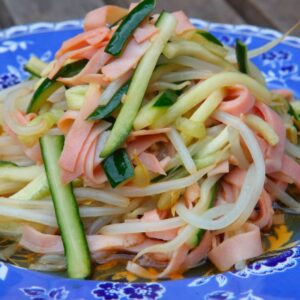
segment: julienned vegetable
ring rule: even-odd
[[[273,206],[279,201],[286,206],[284,212],[300,212],[300,204],[292,197],[299,194],[300,180],[299,107],[292,92],[285,89],[269,91],[261,73],[249,59],[277,44],[282,38],[247,53],[246,47],[238,42],[236,50],[224,47],[207,32],[199,32],[182,11],[149,15],[139,9],[141,23],[131,15],[131,23],[121,22],[128,14],[128,9],[108,5],[90,12],[85,18],[83,32],[65,41],[55,56],[55,60],[45,67],[36,60],[29,61],[31,71],[54,79],[39,79],[35,76],[17,86],[0,92],[0,257],[17,259],[22,246],[22,263],[36,270],[57,271],[68,270],[70,277],[83,278],[90,274],[91,261],[96,264],[123,259],[128,260],[126,270],[139,277],[151,279],[167,278],[203,264],[207,257],[219,271],[229,270],[263,254],[262,231],[273,237],[272,225],[285,223]],[[117,46],[121,52],[117,57],[104,52],[116,30],[121,32],[130,27]],[[139,8],[155,2],[143,1],[130,7],[129,11]],[[35,100],[28,114],[25,110],[34,93]],[[8,237],[14,244],[2,243],[2,236]],[[104,276],[100,265],[95,274]],[[56,91],[62,81],[67,86]],[[26,250],[30,259],[23,261]],[[295,234],[288,242],[295,242]],[[243,74],[249,66],[249,74]],[[60,79],[56,76],[72,77]]]
[[[154,9],[156,4],[156,0],[143,0],[124,18],[112,37],[109,43],[105,49],[106,52],[114,56],[119,56],[126,44],[129,38],[136,29],[143,21]]]
[[[207,31],[201,30],[197,30],[197,34],[201,35],[203,37],[207,40],[219,46],[222,46],[223,48],[223,45],[214,35]]]
[[[169,90],[167,90],[162,93],[161,93],[159,97],[155,102],[153,105],[153,107],[168,107],[174,104],[178,97],[177,93],[174,93],[176,92]]]
[[[134,121],[134,128],[137,129],[141,129],[151,125],[162,116],[167,111],[168,107],[169,107],[175,103],[178,97],[177,93],[174,92],[169,90],[166,90],[160,93],[145,105],[143,106],[136,117]]]
[[[130,81],[129,81],[115,94],[108,104],[107,104],[103,106],[98,106],[94,112],[88,117],[88,120],[93,121],[100,120],[111,116],[111,115],[121,104],[122,100],[126,95],[127,94],[130,83]]]
[[[36,57],[35,56],[31,56],[30,60],[25,64],[24,69],[34,76],[40,78],[41,76],[42,71],[46,68],[47,64]]]
[[[65,185],[61,182],[61,171],[58,162],[60,156],[64,145],[64,136],[46,136],[41,137],[40,144],[44,163],[49,186],[53,202],[55,208],[55,212],[64,245],[65,254],[67,259],[67,263],[68,273],[71,278],[85,278],[89,276],[91,272],[91,266],[89,250],[78,208],[71,184]]]
[[[123,183],[134,176],[134,169],[128,156],[125,149],[118,149],[112,154],[104,160],[103,165],[104,170],[107,177],[112,187],[114,188]]]
[[[247,50],[247,46],[238,39],[236,42],[236,53],[237,61],[239,68],[240,72],[247,74],[249,73],[248,58]]]
[[[213,207],[214,207],[216,199],[218,188],[218,184],[215,184],[211,189],[209,194],[209,198],[208,203],[205,209],[207,210]],[[207,230],[201,229],[200,228],[197,232],[189,242],[190,243],[195,247],[200,243],[206,231]]]
[[[57,81],[58,78],[63,77],[71,77],[79,73],[84,67],[87,63],[87,60],[80,60],[66,65],[55,75],[55,76],[52,80],[47,78],[43,81],[35,92],[31,100],[27,109],[27,113],[38,112],[41,107],[54,92],[64,85],[61,82]]]
[[[175,17],[170,14],[164,12],[157,25],[160,31],[153,42],[150,48],[143,57],[135,71],[134,75],[130,84],[125,104],[123,106],[117,118],[107,142],[106,143],[104,148],[101,153],[101,157],[106,157],[113,153],[124,141],[130,132],[135,118],[141,105],[144,96],[154,69],[161,54],[166,44],[174,32],[176,25]]]

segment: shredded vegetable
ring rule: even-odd
[[[93,10],[85,16],[83,32],[65,41],[55,55],[55,60],[47,64],[34,57],[25,66],[34,78],[0,92],[0,235],[12,239],[13,243],[0,250],[0,259],[9,260],[19,249],[31,252],[30,268],[41,271],[68,271],[71,277],[84,278],[91,274],[90,266],[118,260],[128,261],[127,271],[148,279],[166,278],[195,267],[207,259],[220,271],[244,267],[247,261],[263,254],[262,239],[279,221],[275,209],[290,213],[299,213],[300,207],[295,195],[299,194],[300,184],[299,105],[291,91],[283,89],[271,91],[267,86],[264,76],[251,59],[269,50],[283,40],[287,34],[257,49],[250,50],[238,40],[235,48],[227,48],[211,33],[195,28],[183,11],[153,15],[156,1],[144,0],[127,8],[107,6]]]

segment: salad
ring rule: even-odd
[[[258,49],[250,50],[238,39],[234,48],[227,48],[215,37],[207,31],[195,28],[183,11],[154,14],[155,0],[144,0],[126,7],[105,6],[89,12],[85,17],[83,32],[64,42],[51,63],[47,64],[35,57],[31,58],[24,68],[32,75],[27,81],[0,92],[0,196],[0,234],[15,242],[0,251],[0,259],[9,259],[20,246],[39,258],[31,269],[47,271],[67,270],[69,278],[89,278],[94,265],[100,265],[113,260],[127,260],[126,270],[140,277],[151,279],[165,278],[196,267],[207,259],[220,271],[243,267],[247,261],[263,254],[262,235],[270,231],[272,226],[280,221],[273,209],[299,211],[300,205],[291,191],[300,192],[300,148],[298,141],[300,126],[300,105],[289,90],[269,90],[261,72],[250,60],[277,45],[286,35]]]

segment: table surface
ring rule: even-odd
[[[259,26],[273,28],[283,32],[287,30],[299,20],[300,0],[157,0],[158,5],[158,9],[165,9],[171,11],[182,9],[191,17],[196,17],[211,21],[225,23],[241,24],[246,23]],[[28,0],[0,0],[0,28],[8,27],[17,24],[23,24],[44,21],[58,21],[77,18],[82,18],[88,11],[105,4],[111,4],[127,6],[130,0]],[[300,28],[292,34],[300,36]]]

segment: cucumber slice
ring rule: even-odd
[[[112,37],[109,43],[105,49],[105,53],[106,52],[114,56],[119,56],[126,45],[129,38],[132,34],[143,21],[154,9],[156,4],[156,0],[143,0],[124,18]]]
[[[236,42],[236,52],[237,62],[239,67],[239,71],[245,74],[249,74],[248,57],[248,53],[247,55],[248,49],[247,51],[247,46],[238,39]]]
[[[53,79],[46,78],[41,84],[35,92],[31,100],[27,109],[27,113],[38,112],[41,107],[54,92],[64,85],[56,80],[60,77],[72,77],[79,73],[84,67],[87,64],[88,60],[81,60],[73,63],[68,64],[61,68],[61,70],[57,73]]]
[[[88,118],[88,120],[94,121],[96,120],[100,120],[111,116],[114,111],[121,105],[121,103],[123,96],[127,94],[129,88],[130,82],[128,82],[120,88],[107,105],[103,106],[98,106],[95,110]]]
[[[18,167],[16,163],[15,165],[15,163],[10,161],[6,161],[0,160],[0,167],[7,166],[11,166]]]
[[[207,31],[203,30],[197,30],[197,34],[201,35],[203,37],[208,41],[213,43],[219,46],[223,47],[223,45],[214,35]]]
[[[134,169],[132,165],[129,157],[125,149],[118,149],[118,150],[104,160],[103,164],[103,168],[108,179],[112,187],[114,188],[123,183],[134,176]]]
[[[178,97],[176,93],[172,91],[166,91],[162,92],[144,106],[142,107],[134,121],[134,128],[137,130],[150,126],[166,112],[169,106],[173,105],[176,101]]]
[[[24,70],[25,70],[34,76],[40,78],[41,76],[42,71],[46,68],[47,64],[36,57],[34,56],[32,56],[28,62],[24,65]]]
[[[188,242],[191,247],[195,247],[199,245],[206,231],[207,230],[202,229],[198,229],[195,234]],[[216,183],[211,189],[209,197],[210,197],[209,202],[209,204],[207,208],[208,209],[212,208],[214,206],[217,193],[218,189],[218,184]]]
[[[129,88],[125,104],[123,106],[117,118],[107,142],[101,154],[101,157],[106,157],[113,153],[124,141],[130,133],[134,121],[142,102],[151,77],[158,60],[166,44],[172,35],[176,27],[176,20],[174,16],[164,12],[157,25],[160,31],[153,42],[151,46],[140,62],[135,72]]]
[[[48,136],[46,135],[40,139],[40,144],[49,186],[53,201],[57,220],[60,230],[67,260],[67,268],[69,277],[81,279],[88,277],[91,272],[91,266],[89,250],[78,208],[71,184],[65,185],[61,182],[61,171],[58,163],[64,144],[64,136]]]

